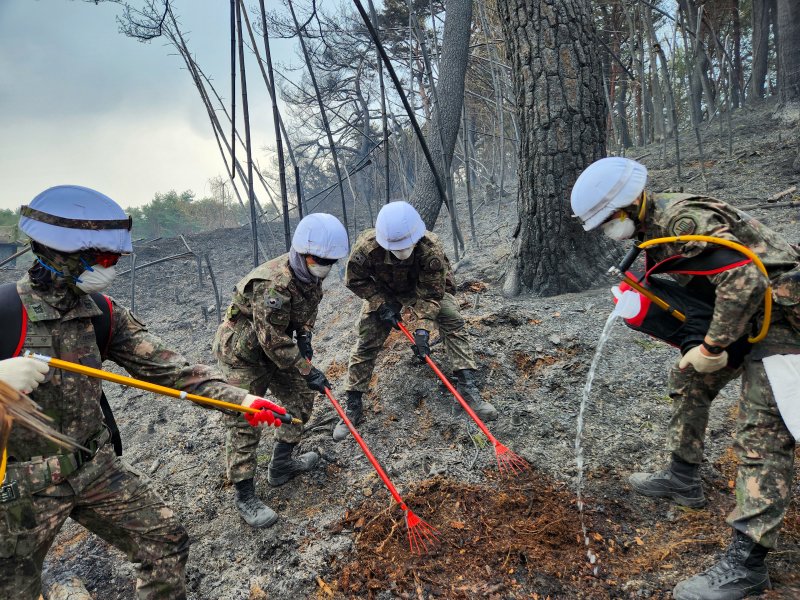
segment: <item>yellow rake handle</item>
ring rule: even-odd
[[[25,351],[24,356],[42,361],[52,367],[92,377],[174,398],[189,400],[196,403],[239,412],[243,413],[258,414],[261,410],[206,397],[143,381],[132,378],[43,355]],[[290,417],[292,424],[302,424],[301,419]],[[287,416],[275,414],[277,418]]]
[[[757,255],[748,248],[738,243],[722,238],[712,236],[698,235],[682,235],[678,236],[665,237],[652,239],[639,244],[639,248],[644,249],[653,246],[667,243],[697,241],[711,243],[730,248],[739,252],[752,260],[762,274],[768,278],[768,274],[763,263]],[[768,332],[770,323],[772,307],[772,289],[770,284],[765,292],[764,305],[764,319],[760,332],[754,337],[748,338],[749,343],[755,343],[759,342],[765,338]]]

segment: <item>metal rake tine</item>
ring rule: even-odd
[[[512,475],[518,475],[530,468],[529,463],[523,458],[499,442],[495,445],[496,457],[498,464],[498,468],[504,476],[510,472]]]
[[[414,529],[409,529],[408,533],[410,546],[412,551],[418,555],[420,555],[427,552],[427,547],[424,542],[419,535]]]
[[[411,550],[419,555],[428,552],[428,543],[433,545],[439,541],[436,535],[436,529],[431,526],[415,514],[409,508],[406,513],[406,521],[408,532],[408,539]]]
[[[516,456],[504,458],[503,462],[506,468],[504,474],[508,472],[515,476],[521,474],[530,468],[527,462],[519,456],[515,455]]]
[[[434,535],[425,527],[417,526],[413,531],[412,535],[417,543],[417,554],[427,553],[429,550],[429,544],[432,546],[438,543],[438,538]],[[418,551],[421,546],[422,552]]]

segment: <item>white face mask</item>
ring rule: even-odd
[[[325,265],[325,266],[314,263],[315,264],[307,264],[308,269],[311,274],[316,277],[320,279],[324,279],[330,272],[332,268],[332,265]]]
[[[85,270],[79,277],[75,284],[78,289],[88,294],[105,290],[110,287],[116,276],[116,271],[115,266],[108,267],[104,267],[100,265],[93,265],[90,270]]]
[[[405,260],[409,258],[412,254],[414,250],[415,246],[412,245],[411,247],[401,250],[392,250],[391,252],[397,259],[401,260]]]
[[[623,214],[621,217],[615,217],[610,221],[602,224],[602,230],[605,235],[610,238],[617,241],[622,241],[630,238],[634,235],[636,228],[634,221]]]

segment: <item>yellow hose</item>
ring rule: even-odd
[[[10,435],[11,427],[14,419],[7,415],[3,418],[3,422],[0,425],[0,444],[2,447],[2,458],[0,458],[0,486],[4,483],[8,457],[7,446]]]
[[[4,447],[2,453],[2,459],[0,459],[0,485],[2,485],[5,479],[6,468],[7,464],[7,449],[8,448]]]
[[[681,235],[651,239],[640,244],[639,248],[644,250],[649,247],[669,243],[697,241],[711,243],[727,247],[737,251],[741,253],[752,260],[760,271],[768,278],[768,274],[762,262],[758,256],[748,248],[736,242],[712,236],[698,235]],[[765,338],[768,332],[770,323],[772,306],[772,289],[770,284],[766,291],[764,301],[764,320],[760,331],[756,336],[748,339],[749,343],[755,343],[759,342]]]
[[[182,391],[93,368],[51,357],[26,351],[24,356],[42,361],[52,367],[104,380],[170,397],[189,400],[196,403],[245,413],[258,414],[261,410],[189,393]],[[302,424],[301,420],[293,417],[292,424]]]

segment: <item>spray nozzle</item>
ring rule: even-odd
[[[617,286],[613,286],[612,291],[615,298],[615,306],[612,314],[622,317],[624,319],[628,319],[638,316],[641,310],[641,297],[639,293],[630,289],[623,291]]]

